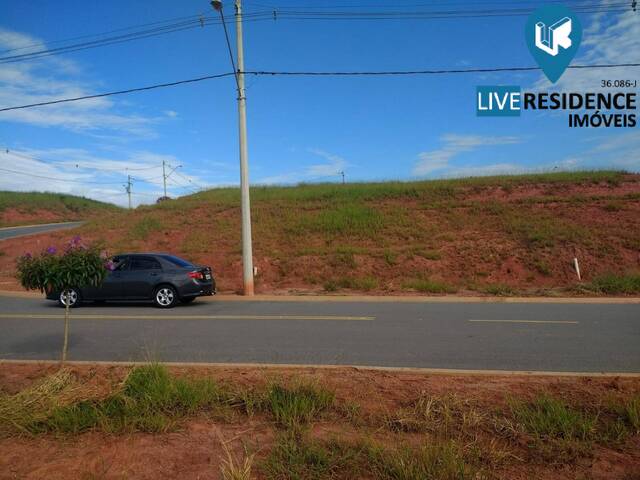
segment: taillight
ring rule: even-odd
[[[203,279],[203,275],[201,272],[197,271],[192,271],[194,272],[189,272],[188,275],[190,278],[195,279],[201,280]]]

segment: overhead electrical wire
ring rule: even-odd
[[[68,38],[49,41],[46,42],[47,45],[52,45],[88,38],[97,37],[114,33],[155,25],[179,21],[183,21],[189,19],[197,19],[203,15],[195,14],[194,15],[184,16],[152,22],[141,24],[124,27],[103,32],[96,33],[77,36]],[[4,50],[0,50],[0,53],[6,53],[14,51],[18,51],[42,46],[45,41]]]
[[[0,171],[23,175],[31,177],[60,181],[61,182],[80,183],[84,184],[91,183],[89,184],[110,185],[120,185],[122,182],[100,182],[85,180],[80,180],[68,179],[57,177],[53,177],[24,172],[25,171],[18,171],[4,168],[0,168]]]
[[[432,10],[434,9],[404,11],[399,9],[432,6],[428,4],[410,5],[394,5],[395,10],[331,11],[324,10],[318,11],[321,7],[311,6],[275,7],[268,11],[248,12],[242,15],[245,22],[283,20],[405,20],[496,17],[529,15],[536,7],[502,8],[482,9]],[[0,63],[10,63],[38,59],[44,57],[133,41],[206,26],[222,24],[224,20],[202,15],[193,15],[129,27],[125,27],[100,34],[86,35],[69,39],[49,42],[50,45],[68,42],[75,39],[92,38],[148,26],[154,26],[150,28],[74,44],[19,54],[0,57]],[[627,2],[600,3],[589,0],[576,3],[573,8],[576,13],[612,13],[630,10],[632,6]],[[382,8],[374,5],[346,6],[333,5],[335,9],[351,7]],[[0,52],[5,53],[30,48],[28,45]],[[440,9],[444,6],[434,5]],[[31,47],[40,46],[34,43]],[[173,19],[179,21],[170,23]],[[328,8],[332,6],[322,6]]]
[[[44,57],[105,46],[138,40],[195,28],[201,28],[205,26],[221,24],[221,21],[213,17],[202,17],[194,19],[175,23],[167,25],[159,26],[153,28],[110,37],[53,48],[43,49],[32,52],[8,56],[0,57],[0,63],[12,63],[22,61],[38,59]],[[271,18],[272,12],[265,12],[261,13],[246,14],[247,22],[262,17],[267,18]]]
[[[500,67],[498,68],[445,69],[394,71],[263,71],[244,71],[244,75],[267,76],[334,76],[338,77],[355,76],[404,76],[487,73],[536,71],[541,69],[538,67]],[[151,85],[123,90],[53,100],[15,106],[0,108],[0,112],[71,102],[151,90],[214,79],[235,76],[237,72],[228,72],[217,74],[165,83]],[[572,65],[567,68],[571,69],[605,69],[625,67],[640,67],[640,63],[626,63],[620,64]]]

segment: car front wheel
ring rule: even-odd
[[[169,308],[174,307],[178,300],[178,296],[176,290],[172,286],[164,285],[155,290],[154,301],[156,305],[161,308]]]
[[[62,291],[59,295],[58,302],[59,306],[63,307],[63,308],[67,306],[67,302],[69,303],[68,307],[74,308],[80,305],[81,299],[79,291],[74,288]]]

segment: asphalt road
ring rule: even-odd
[[[162,311],[147,305],[86,305],[72,311],[69,358],[74,360],[214,362],[316,364],[466,369],[594,372],[640,372],[640,304],[377,303],[287,302],[197,301],[192,304]],[[63,311],[52,302],[33,298],[0,297],[0,359],[58,359],[62,342]]]
[[[0,228],[0,241],[11,238],[29,235],[64,229],[68,229],[77,227],[83,224],[85,222],[68,222],[64,223],[57,223],[40,225]]]

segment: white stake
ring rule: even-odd
[[[581,275],[579,266],[577,258],[574,258],[574,267],[577,274],[578,280],[581,281]]]

